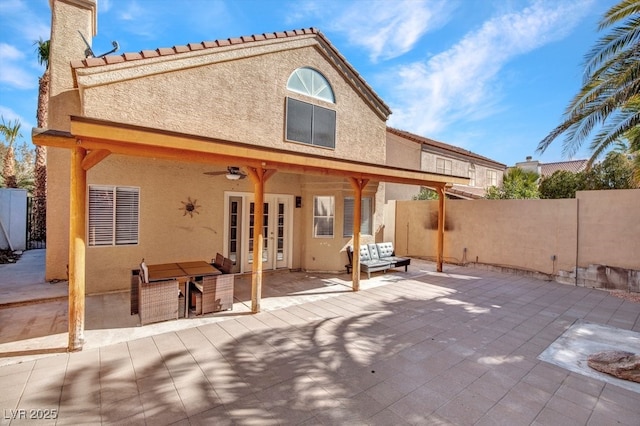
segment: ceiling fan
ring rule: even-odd
[[[225,175],[226,178],[230,180],[236,180],[243,179],[247,176],[239,167],[229,166],[226,171],[209,172],[205,172],[204,174],[214,176],[221,175]]]

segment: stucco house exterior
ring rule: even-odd
[[[506,168],[504,164],[464,149],[388,126],[386,134],[386,140],[387,164],[414,168],[425,171],[447,175],[464,176],[469,178],[468,184],[454,184],[446,188],[447,197],[455,199],[474,199],[483,198],[488,187],[501,185]],[[391,183],[386,183],[385,188],[385,200],[410,200],[421,191],[419,186],[406,185]]]
[[[48,197],[46,279],[70,279],[70,350],[82,346],[85,294],[129,289],[131,273],[144,257],[147,264],[212,259],[219,252],[235,260],[236,272],[252,273],[252,311],[259,311],[263,269],[300,269],[314,271],[343,271],[347,258],[344,247],[352,243],[357,253],[362,233],[381,239],[384,190],[380,182],[432,186],[442,194],[447,186],[467,183],[467,176],[430,172],[387,164],[387,119],[391,110],[318,29],[308,29],[263,34],[101,57],[86,57],[83,37],[90,41],[97,28],[96,0],[52,0],[49,129],[33,129],[33,143],[48,147]],[[355,261],[352,276],[354,290],[358,289],[360,269]],[[436,243],[441,247],[444,224]],[[440,210],[444,222],[444,194]]]

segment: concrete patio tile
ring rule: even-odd
[[[141,405],[144,411],[145,419],[146,423],[157,425],[161,425],[171,424],[180,420],[187,418],[187,414],[176,389],[172,387],[162,388],[164,389],[144,393],[140,395]]]
[[[144,420],[144,414],[141,409],[142,405],[141,399],[139,395],[134,395],[124,399],[113,402],[104,402],[101,404],[100,411],[102,422],[109,424],[119,422],[126,423],[130,420]]]
[[[225,407],[221,405],[207,410],[189,417],[189,421],[192,426],[210,426],[208,425],[224,426],[233,425],[233,420],[229,416],[227,412]]]
[[[636,405],[629,407],[616,404],[616,403],[600,399],[594,408],[592,416],[589,420],[589,424],[608,419],[609,424],[613,423],[612,418],[615,418],[616,423],[619,424],[631,426],[637,426],[640,417],[637,409],[633,409],[638,405],[636,400]]]
[[[555,410],[545,406],[539,414],[531,424],[536,426],[549,425],[577,426],[585,424],[570,417],[565,414],[568,409],[561,412]]]
[[[408,422],[401,417],[389,409],[384,409],[372,417],[367,420],[367,425],[374,426],[386,426],[390,425],[399,426],[408,426],[412,424]]]
[[[574,421],[578,424],[586,424],[591,414],[591,409],[588,409],[581,406],[557,395],[554,396],[545,407],[545,410],[549,409],[554,411],[556,413],[549,413],[548,415],[560,413],[565,417]]]
[[[187,414],[187,416],[192,416],[210,409],[210,408],[222,405],[222,401],[211,385],[206,380],[205,382],[176,384],[176,389]]]
[[[428,421],[429,416],[438,408],[436,407],[438,398],[442,398],[435,392],[430,394],[425,391],[418,396],[410,395],[401,399],[390,406],[388,409],[389,410],[400,417],[406,422],[417,425],[420,424],[429,424]],[[439,400],[441,401],[445,398]]]
[[[592,410],[599,398],[599,392],[597,395],[593,395],[594,391],[599,386],[594,387],[587,383],[582,388],[578,388],[568,385],[566,379],[565,382],[559,387],[555,393],[555,396],[571,402],[585,409]],[[593,382],[600,385],[600,389],[605,383],[594,380],[588,380],[588,382]]]
[[[640,394],[611,384],[607,383],[604,388],[600,396],[600,400],[614,403],[632,411],[638,414],[640,419]]]
[[[37,360],[0,367],[0,378],[5,378],[0,407],[20,408],[27,404],[51,403],[60,409],[59,424],[310,424],[533,424],[611,424],[612,419],[628,425],[640,417],[637,393],[540,361],[536,357],[581,317],[598,317],[627,329],[639,326],[640,306],[610,299],[606,292],[467,268],[451,267],[443,274],[434,273],[431,264],[416,260],[415,271],[381,274],[364,281],[360,292],[352,293],[341,277],[319,279],[316,294],[300,294],[299,304],[286,292],[297,293],[296,285],[311,288],[294,273],[273,274],[286,283],[277,293],[276,309],[247,316],[246,298],[241,309],[193,319],[194,327],[183,327],[192,319],[135,328],[135,340],[128,339],[75,353],[49,354]],[[102,313],[113,309],[104,297],[91,306]],[[163,331],[147,338],[138,333],[156,329]],[[269,297],[263,298],[263,306],[269,306]],[[168,325],[181,325],[171,332]]]
[[[552,394],[549,393],[522,382],[518,382],[498,403],[499,404],[504,405],[514,411],[523,413],[524,416],[533,420],[541,411],[551,398]]]
[[[483,416],[495,403],[495,402],[477,393],[465,389],[448,402],[436,410],[435,414],[440,416],[454,424],[463,425],[473,424]]]
[[[489,409],[475,424],[475,426],[504,426],[525,425],[529,425],[533,420],[536,414],[532,415],[512,408],[504,404],[498,403]]]

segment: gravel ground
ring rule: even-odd
[[[610,294],[616,297],[618,297],[632,302],[639,303],[640,303],[640,293],[634,293],[623,290],[609,290]]]

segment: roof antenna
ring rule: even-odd
[[[85,58],[94,57],[94,54],[89,43],[88,42],[81,32],[78,29],[78,33],[79,33],[87,48],[84,50]]]
[[[90,45],[86,39],[80,31],[78,31],[86,46],[87,47],[84,52],[86,58],[92,57],[101,58],[105,56],[115,52],[119,49],[119,45],[117,41],[112,41],[112,43],[113,49],[107,52],[97,56],[94,54]]]

